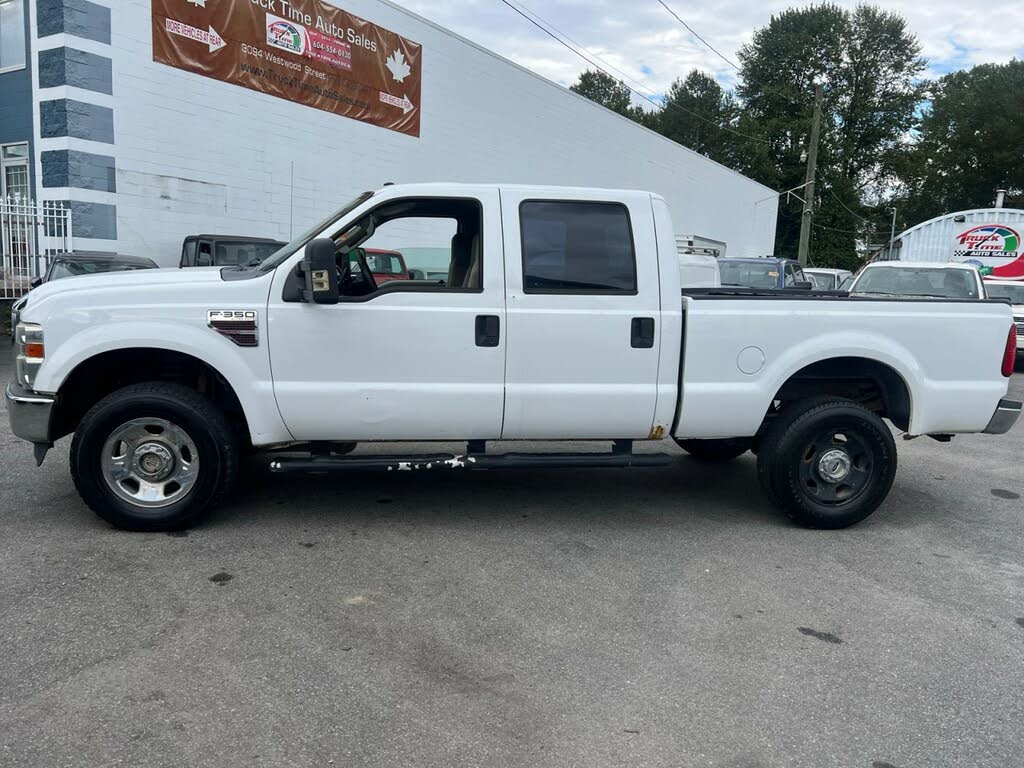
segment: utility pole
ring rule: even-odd
[[[897,209],[894,207],[890,210],[892,210],[892,214],[891,231],[889,245],[891,249],[894,242],[895,236],[895,230]]]
[[[813,209],[816,163],[820,129],[823,88],[822,84],[816,84],[815,89],[815,97],[809,146],[807,152],[807,163],[802,216],[798,252],[798,260],[803,267],[807,264]]]

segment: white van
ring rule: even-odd
[[[717,287],[721,286],[720,274],[717,259],[711,255],[692,253],[678,253],[681,286],[685,288],[698,288]]]
[[[720,287],[721,281],[717,259],[725,256],[726,243],[695,235],[676,235],[675,240],[679,263],[681,285],[685,288],[709,288]]]

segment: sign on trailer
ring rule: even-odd
[[[421,45],[320,0],[189,0],[152,0],[153,61],[414,136],[420,135]]]

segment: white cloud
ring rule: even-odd
[[[524,0],[526,7],[605,61],[602,67],[621,77],[611,66],[654,93],[664,93],[674,79],[696,67],[712,73],[726,86],[735,84],[735,71],[688,33],[656,0],[634,0],[630,3],[608,0]],[[910,31],[918,36],[932,76],[984,62],[1003,62],[1024,56],[1024,42],[1014,31],[1024,28],[1024,1],[998,0],[994,3],[974,0],[890,0],[880,5],[906,17]],[[558,83],[570,85],[589,65],[510,9],[500,0],[396,0],[399,4]],[[676,13],[726,57],[735,62],[738,48],[750,40],[754,30],[767,24],[772,14],[798,4],[778,1],[728,0],[710,5],[690,0],[666,0]],[[841,0],[840,5],[855,8],[856,0]]]

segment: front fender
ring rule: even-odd
[[[80,364],[102,353],[134,349],[157,349],[177,352],[193,357],[215,369],[228,383],[237,395],[249,426],[251,439],[255,445],[291,441],[291,437],[281,419],[274,397],[268,351],[265,340],[257,347],[241,348],[206,326],[177,319],[173,321],[128,319],[109,320],[97,325],[47,322],[44,330],[48,357],[36,377],[35,388],[38,392],[57,393],[70,375]]]

